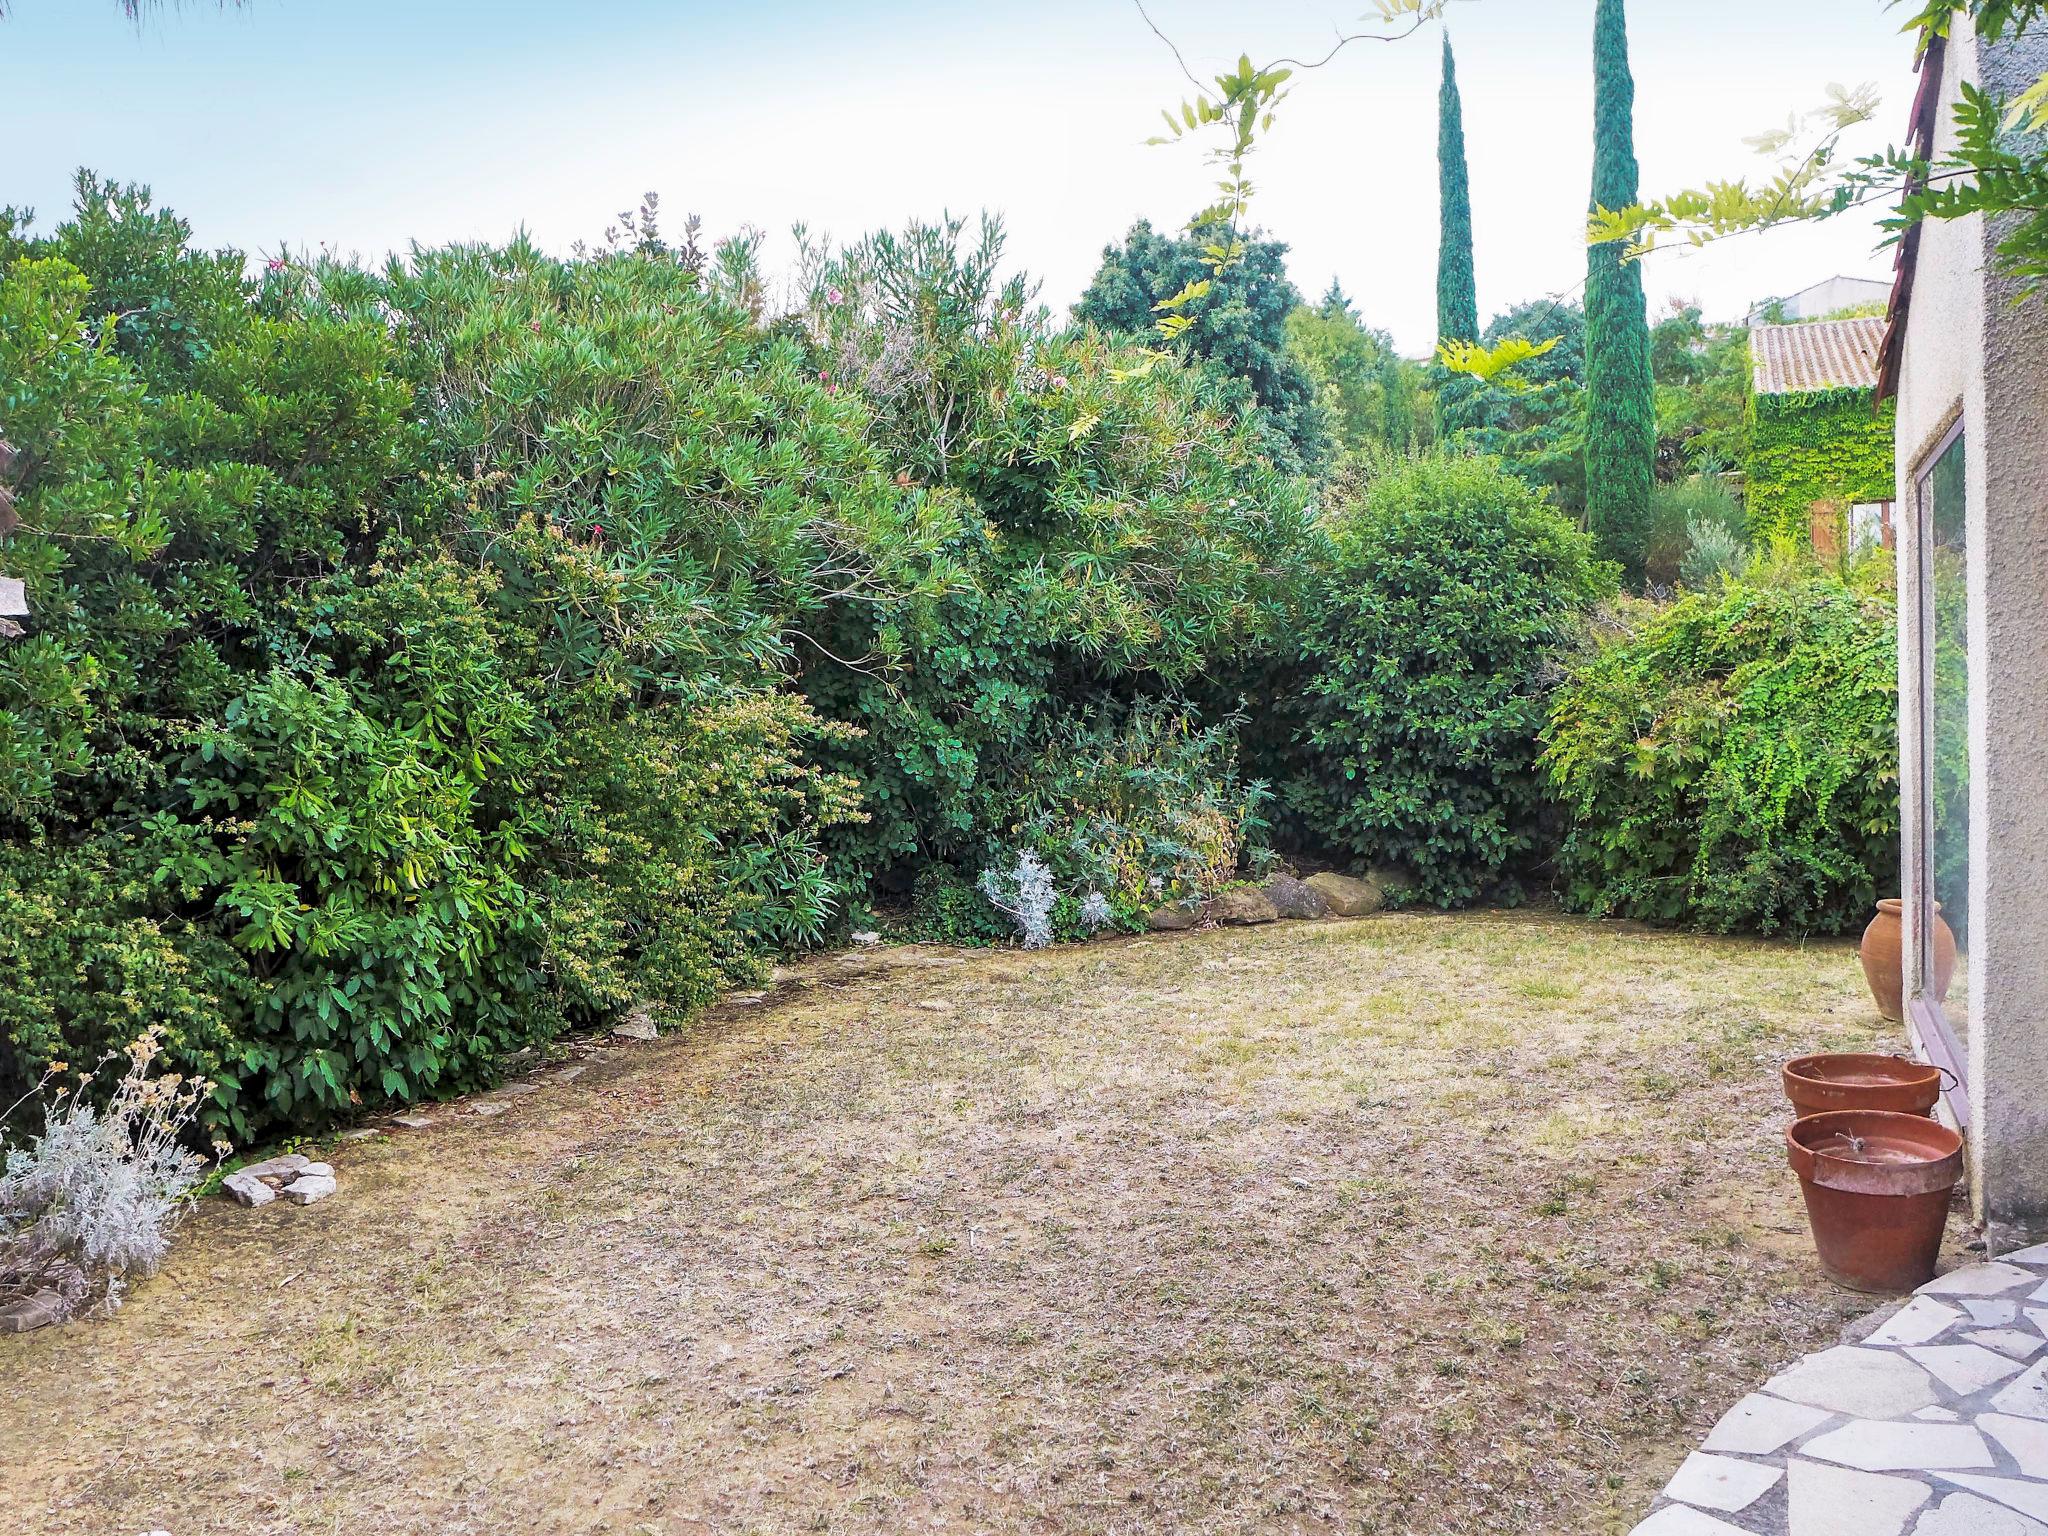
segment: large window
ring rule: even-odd
[[[1964,437],[1960,422],[1922,466],[1917,482],[1916,511],[1920,541],[1922,640],[1922,759],[1927,780],[1923,832],[1913,853],[1919,861],[1920,999],[1934,1005],[1935,1016],[1965,1042],[1970,1024],[1966,955],[1969,944],[1970,783],[1967,549]]]

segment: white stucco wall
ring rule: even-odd
[[[1898,412],[1899,496],[1902,512],[1914,508],[1914,482],[1929,452],[1960,410],[1965,423],[1969,614],[1971,825],[1968,970],[1972,1196],[1995,1251],[2048,1234],[2048,299],[2014,304],[2015,285],[1989,271],[1998,229],[1972,218],[1924,225],[1902,356]],[[1906,540],[1901,551],[1902,808],[1906,825],[1908,995],[1918,986],[1916,838],[1926,816],[1927,788],[1918,735],[1921,673],[1914,608],[1920,593],[1916,541]],[[1961,28],[1948,50],[1943,93],[1951,101],[1962,79],[2011,95],[2048,67],[2048,34],[1980,50]],[[1952,134],[1945,117],[1937,147]]]

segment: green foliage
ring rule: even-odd
[[[1751,404],[1749,452],[1744,464],[1751,541],[1762,545],[1775,537],[1788,537],[1801,544],[1811,543],[1810,508],[1821,500],[1842,504],[1892,499],[1895,485],[1894,434],[1895,401],[1874,407],[1871,390],[1848,389],[1802,394],[1756,395]]]
[[[1288,627],[1310,515],[1303,487],[1275,470],[1251,429],[1220,412],[1203,374],[1083,330],[1051,333],[1042,317],[1002,301],[996,261],[912,257],[921,240],[859,246],[873,272],[851,271],[835,257],[821,266],[808,323],[829,359],[902,356],[901,336],[932,314],[963,317],[943,347],[944,367],[919,369],[914,390],[884,385],[886,431],[925,469],[941,473],[963,521],[945,551],[961,579],[928,607],[847,605],[821,630],[803,684],[820,711],[865,733],[830,759],[858,778],[870,821],[838,839],[838,867],[848,872],[910,871],[938,859],[973,874],[997,855],[1015,796],[1060,730],[1080,716],[1121,718],[1137,696],[1174,690]],[[865,659],[852,669],[831,658]]]
[[[1747,565],[1749,552],[1739,533],[1720,521],[1688,520],[1685,529],[1687,545],[1678,567],[1678,579],[1687,587],[1700,591],[1723,577],[1740,577]]]
[[[1227,270],[1211,275],[1206,249],[1222,237],[1214,227],[1202,226],[1182,238],[1161,235],[1142,219],[1130,229],[1122,245],[1105,248],[1101,267],[1074,308],[1074,319],[1134,339],[1151,330],[1159,305],[1201,282],[1208,286],[1178,311],[1189,323],[1170,342],[1176,354],[1195,360],[1216,386],[1216,401],[1254,424],[1264,451],[1284,470],[1315,468],[1327,454],[1327,438],[1313,383],[1287,350],[1286,325],[1302,298],[1284,271],[1285,244],[1272,240],[1246,239],[1240,258]]]
[[[1064,895],[1106,895],[1114,924],[1134,931],[1142,927],[1145,913],[1164,902],[1206,898],[1238,878],[1245,859],[1263,842],[1268,786],[1241,778],[1236,759],[1235,722],[1203,727],[1182,710],[1151,702],[1137,706],[1115,727],[1100,717],[1073,720],[1061,726],[1026,776],[1011,809],[1011,842],[1042,857]]]
[[[1400,358],[1389,333],[1366,327],[1335,281],[1319,305],[1298,307],[1287,317],[1286,347],[1314,385],[1333,444],[1342,455],[1406,456],[1427,445],[1431,430],[1425,369]]]
[[[503,1053],[644,1000],[686,1009],[757,969],[762,954],[823,937],[838,904],[819,836],[858,815],[849,783],[817,762],[851,738],[783,688],[800,631],[846,606],[913,607],[948,584],[941,548],[961,527],[945,498],[905,489],[877,458],[867,404],[820,382],[802,343],[763,332],[748,309],[710,291],[744,274],[738,261],[699,271],[665,251],[649,222],[632,248],[566,264],[514,247],[423,252],[383,273],[279,261],[249,285],[239,255],[189,253],[185,227],[140,192],[84,178],[77,217],[39,241],[10,225],[0,303],[18,523],[4,558],[30,585],[33,633],[0,647],[0,902],[14,918],[0,943],[5,1075],[26,1082],[50,1059],[91,1059],[145,1018],[167,1024],[176,1063],[217,1082],[207,1124],[238,1138],[488,1082]]]
[[[1650,340],[1658,440],[1656,470],[1659,482],[1672,482],[1702,468],[1725,468],[1742,464],[1747,456],[1750,365],[1747,328],[1739,325],[1706,324],[1697,305],[1673,300],[1670,312],[1651,327]]]
[[[1699,546],[1702,531],[1717,551],[1724,535],[1738,552],[1742,546],[1744,525],[1742,505],[1718,476],[1694,475],[1681,480],[1658,484],[1653,490],[1651,531],[1646,545],[1645,576],[1652,585],[1667,587],[1681,579],[1682,566]]]
[[[1308,666],[1300,747],[1281,796],[1323,843],[1360,860],[1393,862],[1408,872],[1422,898],[1447,907],[1495,890],[1507,896],[1544,844],[1544,798],[1536,763],[1549,675],[1561,650],[1574,642],[1587,607],[1613,585],[1611,572],[1595,561],[1589,540],[1534,490],[1488,459],[1422,459],[1386,474],[1334,521],[1332,564],[1310,608],[1303,643]]]
[[[1438,161],[1440,192],[1440,230],[1437,275],[1437,329],[1439,340],[1477,340],[1479,332],[1474,266],[1472,216],[1460,97],[1450,39],[1446,30],[1442,51],[1442,74],[1439,94]]]
[[[1650,524],[1656,433],[1647,313],[1640,267],[1615,244],[1589,245],[1586,293],[1586,512],[1600,554],[1620,565],[1627,581],[1640,582]],[[1629,66],[1623,0],[1598,0],[1595,22],[1595,137],[1591,206],[1595,210],[1625,208],[1636,202],[1638,182],[1632,127],[1634,88]]]
[[[1561,856],[1566,901],[1573,909],[1730,931],[1837,933],[1864,922],[1875,898],[1896,887],[1898,850],[1895,617],[1889,602],[1853,592],[1836,580],[1795,569],[1685,597],[1667,608],[1624,608],[1618,632],[1578,663],[1552,706],[1544,765],[1571,821]]]
[[[1549,491],[1558,506],[1577,515],[1585,507],[1585,313],[1576,303],[1539,300],[1519,304],[1491,318],[1481,339],[1493,348],[1517,341],[1555,340],[1555,346],[1531,357],[1499,380],[1447,379],[1440,389],[1461,395],[1455,414],[1464,423],[1457,440],[1467,448],[1499,458],[1511,472]]]

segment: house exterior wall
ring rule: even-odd
[[[1792,321],[1821,319],[1842,309],[1885,302],[1890,285],[1876,279],[1841,275],[1830,278],[1777,301],[1785,318]],[[1763,304],[1755,307],[1747,318],[1751,325],[1762,323],[1771,305]]]
[[[2015,285],[1989,271],[1998,229],[1976,217],[1925,223],[1903,339],[1898,389],[1898,498],[1910,518],[1919,470],[1959,413],[1964,422],[1968,616],[1970,823],[1968,986],[1972,1198],[1995,1253],[2048,1234],[2048,366],[2048,301],[2013,304]],[[1907,994],[1924,993],[1917,919],[1930,790],[1918,724],[1923,713],[1920,637],[1929,626],[1917,539],[1900,539],[1902,817],[1905,833]],[[2048,66],[2048,34],[1982,48],[1960,27],[1946,52],[1943,100],[1952,102],[1965,79],[2001,95],[2016,92]],[[1937,152],[1954,138],[1945,108],[1936,138]]]

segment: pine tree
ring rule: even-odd
[[[1437,279],[1437,328],[1440,339],[1477,340],[1479,335],[1473,256],[1472,216],[1461,104],[1448,30],[1444,36],[1439,107],[1440,240]]]
[[[1656,439],[1646,302],[1639,263],[1624,260],[1624,243],[1611,242],[1588,247],[1585,468],[1588,522],[1602,556],[1618,562],[1630,582],[1640,582],[1650,522]],[[1631,206],[1638,198],[1638,169],[1633,147],[1632,121],[1634,90],[1629,65],[1623,0],[1597,0],[1594,43],[1595,133],[1591,206],[1614,209]]]

